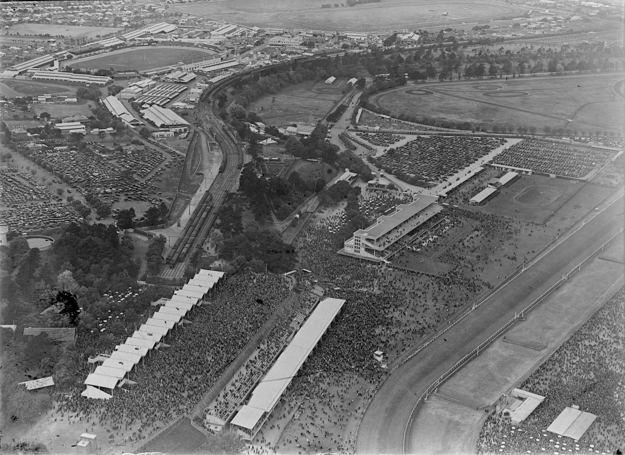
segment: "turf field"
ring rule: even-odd
[[[214,54],[211,52],[188,47],[179,47],[160,46],[156,47],[149,47],[118,51],[80,60],[71,60],[66,63],[74,68],[102,69],[129,70],[133,69],[141,71],[173,65],[179,62],[188,63],[196,62],[209,59]]]
[[[61,35],[67,37],[77,37],[94,39],[100,36],[111,34],[123,30],[122,28],[106,27],[74,26],[59,24],[22,23],[10,27],[7,33],[12,34],[29,35],[48,34],[53,36]]]
[[[266,124],[277,126],[287,126],[293,123],[314,125],[330,111],[336,102],[343,96],[342,91],[346,84],[345,80],[337,80],[331,85],[326,85],[324,81],[296,84],[281,91],[277,94],[264,96],[255,101],[248,106],[248,110],[256,112],[261,116]]]
[[[190,14],[225,20],[229,22],[262,27],[303,28],[331,30],[369,31],[390,29],[395,30],[404,28],[414,30],[429,26],[460,24],[461,22],[474,23],[479,21],[487,22],[494,18],[506,17],[510,18],[520,16],[528,9],[499,2],[472,2],[461,0],[450,2],[431,2],[424,0],[385,0],[381,2],[348,7],[344,2],[335,5],[346,5],[342,7],[322,8],[321,5],[331,3],[323,0],[260,0],[253,2],[246,0],[233,0],[226,2],[209,2],[171,5],[170,9]]]
[[[526,76],[520,79],[500,79],[426,85],[427,88],[410,86],[383,93],[373,97],[373,102],[393,112],[416,116],[436,117],[442,120],[467,121],[475,124],[512,126],[515,130],[521,126],[528,127],[535,126],[540,133],[547,126],[554,128],[565,128],[579,132],[606,131],[620,132],[625,124],[625,107],[612,91],[612,86],[623,76],[616,74],[594,74],[596,75],[537,77]]]
[[[35,96],[47,94],[52,94],[71,93],[75,94],[77,87],[73,86],[64,87],[59,85],[48,85],[44,83],[9,80],[3,80],[0,84],[0,91],[6,96],[17,96],[10,92],[14,92],[20,95],[18,96]],[[8,86],[9,90],[4,89]]]

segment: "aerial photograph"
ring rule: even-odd
[[[0,0],[0,454],[197,455],[619,455],[625,453],[625,4],[623,0],[335,0],[143,0]]]

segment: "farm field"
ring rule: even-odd
[[[337,80],[331,85],[327,85],[322,81],[297,84],[287,88],[274,95],[267,95],[260,98],[249,105],[248,110],[258,113],[266,124],[277,126],[287,126],[293,123],[306,124],[313,126],[323,117],[327,114],[337,101],[343,96],[342,91],[346,84],[346,80]]]
[[[625,122],[625,105],[613,95],[612,85],[623,76],[618,74],[598,74],[592,75],[535,78],[527,75],[521,79],[501,79],[430,85],[417,88],[410,86],[377,95],[371,101],[397,114],[403,113],[408,115],[436,117],[442,120],[469,122],[478,124],[511,126],[515,129],[520,126],[535,127],[540,131],[546,126],[580,131],[607,131],[620,132]]]
[[[67,37],[96,38],[100,36],[116,33],[124,29],[121,28],[109,27],[74,26],[59,24],[23,23],[11,26],[8,30],[9,34],[31,35],[48,34],[52,37],[60,35]]]
[[[413,30],[430,26],[449,26],[462,23],[488,22],[492,19],[505,17],[512,18],[523,14],[528,9],[498,2],[469,2],[464,0],[432,3],[424,0],[394,0],[348,7],[321,8],[321,4],[328,3],[321,0],[310,1],[304,0],[261,0],[251,3],[246,0],[233,0],[228,2],[216,2],[198,3],[169,6],[173,10],[194,15],[209,17],[216,20],[226,20],[230,22],[261,27],[306,28],[330,30],[372,31],[407,28]]]
[[[9,97],[18,96],[35,96],[47,94],[53,94],[70,93],[75,94],[77,86],[70,87],[66,87],[58,85],[50,85],[42,83],[27,81],[3,80],[0,84],[0,92],[4,95]]]
[[[165,46],[154,47],[137,48],[126,51],[124,50],[95,56],[80,60],[72,60],[67,62],[72,68],[103,69],[128,70],[133,69],[141,71],[172,65],[180,62],[189,63],[209,59],[214,53],[196,48]]]

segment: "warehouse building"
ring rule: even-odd
[[[141,110],[141,114],[144,118],[152,123],[159,128],[166,128],[170,131],[179,132],[185,132],[189,130],[189,123],[173,111],[156,105],[154,105],[146,109]]]
[[[120,100],[113,96],[109,96],[102,101],[104,105],[109,111],[113,115],[119,118],[128,125],[133,126],[142,124],[142,122],[134,117],[127,109]]]
[[[32,76],[32,80],[39,80],[68,83],[75,83],[87,85],[104,86],[113,81],[109,76],[98,76],[87,74],[77,74],[65,72],[49,71],[35,71]]]

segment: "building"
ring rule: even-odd
[[[221,57],[217,57],[209,59],[179,66],[182,71],[194,71],[201,68],[218,64],[221,62]]]
[[[544,401],[545,397],[521,389],[515,388],[511,392],[504,409],[504,413],[507,412],[513,425],[518,425],[523,421]]]
[[[206,66],[200,67],[202,68],[197,68],[197,71],[206,74],[214,73],[215,72],[222,71],[238,66],[240,63],[234,59],[225,60],[218,63]]]
[[[276,36],[268,40],[267,45],[276,47],[283,46],[298,46],[302,44],[303,38],[300,36],[293,37],[289,36]]]
[[[397,37],[396,44],[403,46],[413,46],[417,45],[420,39],[420,35],[419,35],[415,33],[408,33],[406,34],[398,34]]]
[[[131,126],[140,125],[141,121],[135,118],[127,109],[120,100],[113,96],[109,96],[102,101],[104,105],[109,111],[113,115],[121,119],[126,124]]]
[[[367,191],[376,192],[380,192],[378,191],[384,192],[397,191],[398,189],[396,185],[389,180],[383,177],[378,177],[375,179],[373,179],[367,182]]]
[[[175,133],[172,131],[158,131],[152,133],[152,137],[155,139],[162,139],[173,138]]]
[[[324,81],[326,82],[324,83],[331,85],[329,84],[333,84],[336,80],[336,77],[332,76],[330,77]]]
[[[500,187],[505,187],[510,185],[516,181],[521,177],[519,173],[513,172],[508,172],[498,180],[497,185]]]
[[[358,175],[357,173],[352,172],[351,173],[347,167],[344,172],[336,181],[337,184],[340,181],[346,181],[351,185],[354,183]]]
[[[496,196],[498,192],[498,189],[493,187],[489,186],[471,198],[469,202],[472,205],[483,205],[490,200]]]
[[[189,130],[189,123],[173,111],[156,105],[154,105],[146,109],[141,110],[141,114],[144,118],[152,123],[159,128],[166,128],[170,131],[179,132],[184,132]]]
[[[358,79],[356,78],[352,78],[347,81],[348,86],[349,85],[355,85],[357,83]]]
[[[438,205],[436,197],[422,195],[417,197],[410,204],[400,204],[392,214],[382,216],[373,224],[365,229],[360,229],[349,239],[344,242],[344,246],[338,253],[344,255],[365,259],[377,262],[384,262],[386,257],[390,254],[389,247],[399,240],[407,235],[433,216],[442,210],[442,206]]]
[[[86,129],[84,125],[79,122],[68,122],[66,123],[56,123],[54,126],[55,129],[59,129],[64,134],[79,134],[86,135]]]
[[[345,300],[332,298],[327,298],[320,302],[310,316],[304,323],[267,373],[254,389],[248,402],[235,415],[230,424],[244,440],[252,440],[256,435],[281,399],[282,395],[317,344],[343,307]]]

